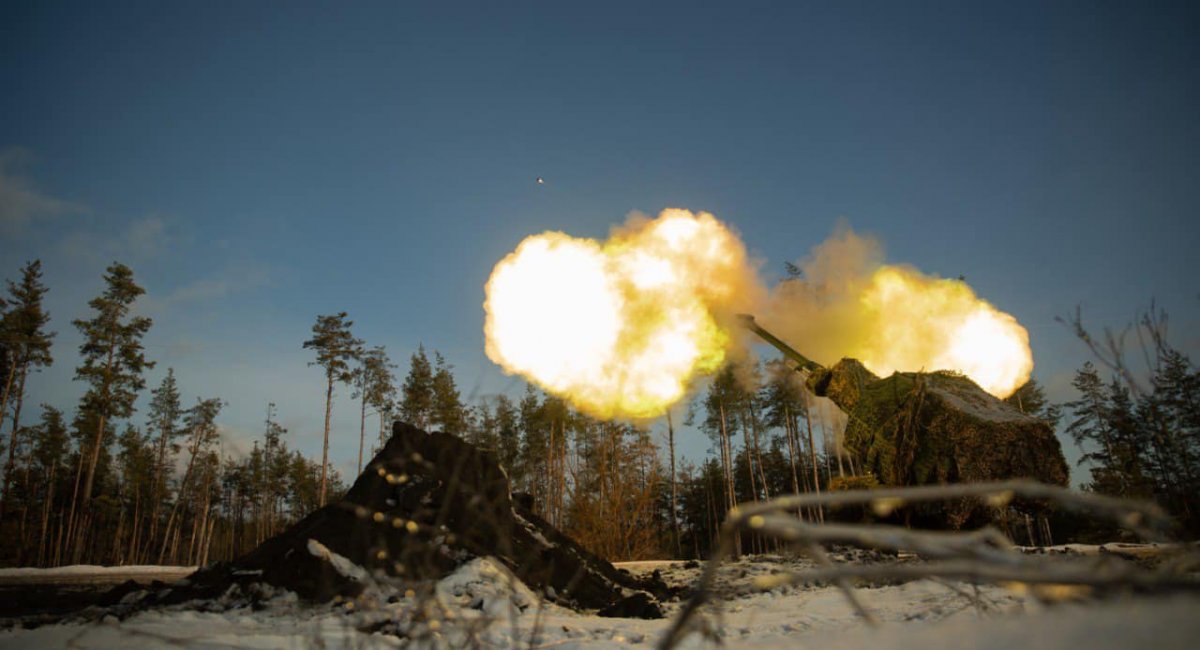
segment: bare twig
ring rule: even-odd
[[[1150,571],[1131,565],[1114,565],[1105,570],[1098,570],[1095,562],[1068,562],[1061,558],[1046,561],[1043,557],[1040,561],[1031,561],[1019,566],[997,566],[978,561],[964,560],[905,564],[841,565],[834,567],[813,569],[802,572],[776,574],[763,582],[762,586],[771,588],[815,582],[826,582],[848,578],[864,580],[910,580],[936,577],[969,582],[1018,583],[1052,585],[1075,585],[1097,588],[1122,587],[1200,591],[1200,581],[1188,576]]]
[[[1005,536],[992,527],[971,531],[923,531],[884,525],[809,523],[794,515],[806,507],[866,505],[881,516],[909,503],[976,498],[1000,509],[1016,498],[1050,502],[1112,520],[1149,540],[1163,539],[1173,521],[1154,504],[1078,492],[1027,480],[862,490],[784,496],[769,501],[745,504],[731,510],[723,523],[716,551],[706,564],[692,598],[685,603],[658,647],[672,648],[693,628],[692,619],[710,599],[717,569],[733,547],[732,541],[745,530],[789,542],[811,553],[819,568],[761,577],[756,584],[763,589],[814,582],[833,582],[843,591],[852,607],[870,623],[874,620],[851,586],[851,580],[895,580],[938,579],[981,608],[981,601],[962,592],[944,580],[1081,587],[1085,590],[1113,587],[1199,590],[1200,582],[1173,567],[1151,572],[1128,563],[1071,562],[1061,558],[1030,556],[1017,551]],[[913,552],[931,561],[907,564],[833,565],[822,544],[841,544],[881,550]]]
[[[833,579],[834,584],[839,588],[855,610],[868,624],[873,626],[879,624],[876,618],[859,599],[848,579],[838,577]],[[813,541],[803,543],[804,548],[823,568],[830,569],[835,568],[828,555],[820,544]]]
[[[1029,480],[1020,479],[1010,481],[845,491],[783,496],[769,501],[741,505],[730,513],[728,521],[732,525],[749,526],[752,518],[772,512],[780,512],[818,505],[831,506],[869,505],[877,511],[888,512],[905,504],[963,498],[979,498],[999,507],[1008,504],[1014,497],[1055,502],[1071,509],[1085,511],[1110,519],[1151,541],[1166,540],[1166,533],[1173,525],[1172,519],[1155,504],[1074,491]]]

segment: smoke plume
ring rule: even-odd
[[[977,296],[966,282],[929,276],[910,266],[884,264],[883,245],[874,237],[862,236],[840,222],[833,234],[796,265],[799,274],[774,286],[758,320],[768,329],[820,364],[829,365],[844,357],[858,358],[872,372],[885,377],[895,371],[952,370],[964,373],[990,393],[1004,398],[1029,379],[1033,364],[1026,330],[1013,318]]]

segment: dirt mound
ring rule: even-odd
[[[594,609],[617,616],[656,618],[663,616],[657,600],[669,594],[663,582],[633,578],[591,553],[530,511],[527,503],[514,503],[507,477],[493,455],[446,433],[429,433],[397,421],[390,440],[365,469],[341,501],[323,507],[239,559],[201,570],[189,578],[190,584],[156,600],[164,604],[223,594],[233,585],[263,583],[291,590],[311,602],[358,596],[377,575],[399,582],[441,579],[472,558],[491,556],[507,566],[516,577],[554,602],[578,609]]]

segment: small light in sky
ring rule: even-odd
[[[536,183],[540,185],[543,185],[545,181],[544,180],[542,177],[537,177],[536,179]]]

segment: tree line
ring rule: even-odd
[[[47,403],[31,418],[25,403],[27,377],[53,364],[50,317],[45,309],[41,262],[35,260],[22,267],[19,281],[8,283],[8,295],[0,300],[0,415],[8,434],[0,448],[4,474],[0,505],[0,562],[7,565],[120,564],[144,563],[197,564],[233,556],[318,507],[324,478],[335,492],[343,488],[339,476],[324,477],[322,466],[289,448],[270,404],[262,440],[244,459],[221,454],[217,420],[225,403],[220,397],[199,397],[185,406],[173,368],[150,392],[149,404],[140,423],[135,417],[135,404],[146,388],[145,372],[156,365],[146,357],[142,342],[153,321],[134,312],[134,302],[145,293],[128,266],[115,262],[105,270],[103,292],[89,302],[90,316],[71,323],[83,336],[74,378],[87,388],[71,413]]]
[[[840,445],[839,411],[809,393],[798,375],[781,362],[732,362],[718,372],[679,415],[682,425],[701,431],[712,442],[707,456],[693,461],[677,458],[672,415],[657,423],[606,422],[578,412],[565,401],[527,385],[519,399],[498,393],[469,402],[460,394],[452,367],[439,352],[417,347],[401,380],[384,346],[369,347],[354,334],[347,312],[318,316],[303,346],[323,373],[324,429],[321,459],[291,449],[274,404],[266,404],[262,431],[249,452],[236,457],[222,451],[218,423],[225,401],[210,395],[185,405],[173,368],[149,394],[143,416],[135,408],[153,364],[140,344],[153,322],[131,309],[143,292],[129,268],[116,262],[105,271],[103,292],[89,303],[90,317],[72,322],[83,336],[75,378],[87,388],[71,413],[44,403],[32,418],[25,403],[27,376],[50,365],[53,339],[39,261],[26,264],[0,303],[0,377],[3,382],[4,476],[0,507],[0,563],[9,565],[116,564],[200,564],[234,558],[345,492],[346,486],[329,459],[333,397],[338,386],[348,386],[360,412],[357,471],[387,439],[394,418],[424,429],[445,431],[495,453],[516,491],[528,494],[536,513],[602,556],[615,560],[663,557],[705,557],[713,547],[725,512],[736,504],[787,494],[878,485]],[[1103,357],[1114,376],[1106,383],[1090,362],[1075,377],[1079,398],[1064,405],[1071,415],[1064,431],[1083,447],[1092,478],[1085,488],[1109,494],[1154,498],[1196,530],[1200,472],[1200,376],[1186,356],[1169,346],[1164,333],[1154,336],[1150,387],[1133,384],[1122,360]],[[1007,400],[1014,406],[1057,427],[1064,413],[1033,380]],[[772,550],[764,540],[748,534],[737,541],[739,553]],[[817,522],[832,514],[816,509],[797,514]]]
[[[83,336],[75,377],[87,390],[71,412],[45,403],[34,418],[26,414],[26,378],[51,364],[53,339],[39,261],[27,264],[1,304],[0,360],[5,421],[3,493],[0,502],[1,561],[7,565],[118,564],[200,564],[235,557],[342,494],[346,486],[329,460],[333,395],[338,386],[349,386],[360,418],[357,470],[386,441],[393,418],[454,434],[495,453],[517,491],[528,493],[537,513],[599,553],[613,559],[704,554],[730,504],[795,490],[826,489],[834,472],[843,473],[841,454],[825,453],[836,433],[824,413],[815,418],[824,443],[819,452],[802,385],[781,369],[727,367],[683,419],[709,434],[722,462],[676,463],[673,422],[666,420],[668,456],[649,425],[594,419],[528,385],[519,399],[493,394],[469,403],[461,395],[451,366],[439,352],[417,348],[401,381],[384,346],[367,347],[356,335],[346,312],[317,316],[310,338],[302,343],[322,372],[325,413],[321,459],[311,459],[290,447],[273,403],[266,406],[263,428],[249,452],[238,457],[223,452],[218,423],[225,401],[213,395],[184,400],[173,368],[149,391],[144,374],[155,366],[141,342],[154,323],[132,309],[143,292],[128,267],[116,262],[105,271],[103,292],[89,303],[90,317],[72,322]],[[748,390],[734,374],[770,372],[761,390]],[[146,392],[143,414],[135,407]]]
[[[1178,520],[1182,529],[1192,536],[1200,533],[1200,373],[1185,354],[1167,342],[1167,313],[1150,308],[1136,324],[1120,332],[1107,331],[1098,340],[1084,327],[1078,312],[1068,323],[1093,352],[1097,363],[1089,361],[1075,373],[1072,384],[1079,396],[1065,405],[1071,416],[1065,431],[1085,452],[1079,463],[1089,467],[1090,480],[1085,488],[1108,495],[1155,500]],[[1135,373],[1126,358],[1129,349],[1140,352],[1146,372]],[[1136,334],[1137,346],[1125,345],[1130,332]]]

